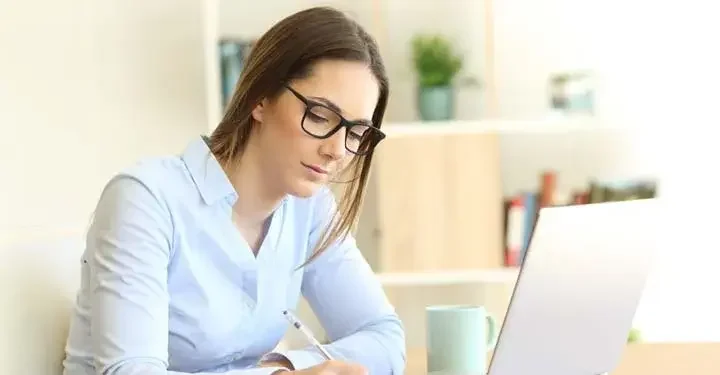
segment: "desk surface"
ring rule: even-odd
[[[720,343],[640,343],[628,345],[617,369],[609,374],[611,375],[697,375],[720,374]],[[408,361],[406,375],[426,375],[426,354],[424,348],[408,349]]]

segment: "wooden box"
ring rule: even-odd
[[[374,160],[366,198],[356,235],[359,245],[376,272],[418,272],[497,268],[503,265],[503,241],[502,190],[500,174],[500,153],[498,135],[488,132],[461,134],[448,133],[397,135],[390,134],[379,147]]]

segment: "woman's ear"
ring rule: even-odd
[[[263,119],[264,111],[268,104],[267,99],[262,99],[255,107],[252,112],[252,115],[253,119],[259,123],[263,123]]]

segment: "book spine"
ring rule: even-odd
[[[523,234],[522,245],[520,253],[520,265],[523,262],[528,249],[533,232],[538,212],[538,194],[528,192],[524,194],[524,198],[523,203],[524,207]]]
[[[505,264],[506,266],[511,267],[519,266],[521,259],[520,259],[523,246],[523,234],[524,236],[526,210],[521,195],[512,199],[509,206],[507,217],[506,243]]]
[[[555,197],[557,193],[557,173],[553,171],[547,171],[541,174],[539,197],[539,208],[546,207],[555,206]]]

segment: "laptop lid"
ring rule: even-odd
[[[506,316],[488,371],[488,375],[517,375],[540,374],[567,375],[594,375],[612,371],[619,361],[625,347],[636,309],[644,289],[656,248],[657,219],[660,213],[657,198],[631,201],[544,208],[540,212],[535,230],[513,292]]]

